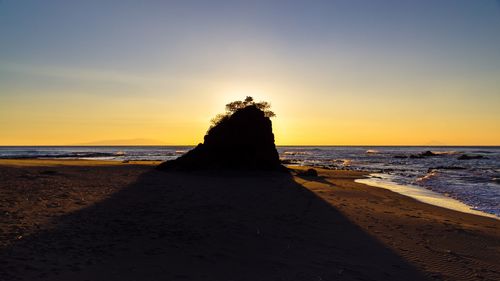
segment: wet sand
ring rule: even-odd
[[[432,206],[384,189],[372,187],[353,182],[365,174],[359,172],[320,170],[320,177],[302,177],[283,173],[235,172],[216,175],[209,173],[165,173],[152,169],[158,163],[144,162],[122,163],[99,161],[67,160],[0,160],[0,280],[500,280],[500,221]]]

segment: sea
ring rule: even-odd
[[[362,182],[381,187],[391,186],[402,187],[394,190],[403,194],[415,191],[425,194],[429,193],[452,199],[464,204],[471,209],[500,218],[500,146],[459,147],[388,146],[277,146],[278,151],[283,162],[288,164],[319,167],[331,169],[341,169],[365,171],[370,172],[370,176]],[[81,159],[123,161],[129,160],[168,160],[175,159],[189,150],[193,146],[24,146],[0,147],[0,159],[14,158],[19,159]]]

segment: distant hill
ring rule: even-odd
[[[79,143],[75,145],[88,145],[105,146],[110,145],[108,146],[117,145],[168,145],[165,143],[157,140],[138,138],[134,139],[130,139],[108,140],[103,140],[91,142],[83,143]]]

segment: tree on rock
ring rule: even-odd
[[[267,102],[262,101],[260,102],[254,102],[253,98],[251,96],[247,96],[243,101],[236,101],[226,104],[226,111],[225,116],[229,116],[238,110],[244,108],[248,106],[255,106],[264,112],[265,116],[270,118],[275,117],[275,113],[270,110],[271,105]]]

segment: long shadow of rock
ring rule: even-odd
[[[184,174],[151,171],[141,175],[137,182],[96,205],[67,215],[58,220],[54,229],[33,235],[3,250],[0,259],[4,262],[0,271],[2,280],[426,280],[424,275],[345,218],[340,212],[294,181],[290,175],[282,173],[234,173],[218,176],[201,173]]]
[[[307,181],[311,181],[319,183],[328,185],[333,186],[334,184],[328,181],[325,177],[321,176],[307,176],[299,174],[295,174],[297,175],[293,175],[296,177]]]

